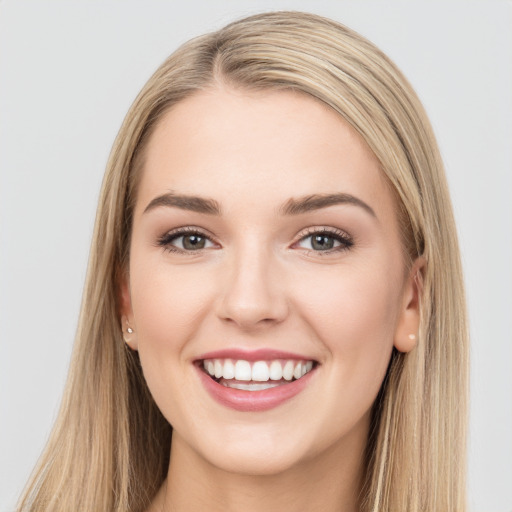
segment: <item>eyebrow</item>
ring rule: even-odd
[[[335,205],[348,204],[360,207],[372,216],[376,218],[377,217],[374,210],[366,203],[360,199],[352,195],[344,193],[336,193],[332,194],[318,194],[310,195],[295,199],[291,198],[281,207],[280,212],[284,215],[297,215]]]
[[[221,209],[219,204],[216,200],[194,196],[178,194],[172,192],[168,192],[153,199],[146,207],[143,213],[146,213],[158,207],[176,207],[182,209],[210,215],[221,215]]]
[[[315,194],[297,198],[291,198],[278,209],[281,215],[298,215],[312,211],[336,205],[344,204],[348,204],[360,207],[372,216],[376,218],[374,210],[366,203],[360,199],[350,194],[342,193],[336,193],[332,194]],[[221,215],[221,209],[219,203],[213,199],[187,195],[177,194],[173,192],[168,192],[155,198],[148,204],[143,213],[146,213],[158,207],[174,207],[182,209],[210,215]]]

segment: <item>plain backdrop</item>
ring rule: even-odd
[[[512,38],[512,3],[508,1],[323,1],[315,0],[231,1],[50,1],[2,0],[0,8],[0,512],[10,512],[49,434],[63,389],[77,321],[98,192],[109,150],[123,117],[139,89],[165,57],[190,37],[218,28],[237,17],[265,10],[284,9],[305,10],[327,15],[359,31],[387,52],[412,82],[430,115],[445,161],[459,229],[466,276],[472,336],[472,381],[471,400],[469,489],[471,512],[512,512]]]

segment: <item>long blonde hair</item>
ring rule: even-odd
[[[119,278],[127,263],[133,208],[147,140],[164,112],[181,100],[221,79],[239,88],[288,89],[311,95],[334,109],[359,132],[380,161],[381,167],[396,196],[405,249],[411,260],[421,255],[427,260],[422,279],[421,322],[418,346],[409,354],[394,352],[381,390],[373,408],[372,424],[366,452],[366,476],[361,497],[361,510],[377,512],[463,512],[465,508],[465,444],[468,368],[468,341],[463,284],[456,232],[442,162],[429,122],[415,93],[395,65],[369,41],[336,22],[314,15],[295,12],[273,12],[242,19],[218,31],[189,41],[168,58],[149,80],[130,109],[119,132],[108,163],[100,197],[76,342],[62,405],[52,435],[20,502],[18,511],[57,512],[139,512],[146,508],[165,478],[169,459],[172,430],[157,408],[147,388],[137,355],[125,347],[120,326],[118,296]]]

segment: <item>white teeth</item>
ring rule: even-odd
[[[269,380],[269,367],[265,361],[258,361],[253,364],[252,369],[252,380],[254,381],[265,382]]]
[[[208,359],[203,361],[202,364],[206,372],[212,377],[217,379],[242,381],[255,383],[256,382],[283,381],[281,380],[290,381],[294,379],[299,379],[312,370],[314,365],[313,360],[280,360],[266,361],[262,360],[251,363],[245,360],[219,359]],[[257,389],[254,384],[251,389]],[[246,389],[244,386],[237,389]]]
[[[235,365],[235,379],[243,381],[250,381],[252,376],[251,367],[250,362],[243,360],[238,360]]]
[[[281,363],[278,361],[273,361],[270,366],[269,372],[269,376],[271,380],[281,380],[283,377],[283,371]]]
[[[291,381],[293,377],[294,367],[294,365],[293,361],[287,361],[283,369],[283,378],[286,380]]]
[[[295,379],[299,379],[302,375],[302,365],[300,362],[296,364],[296,365],[293,372],[293,375]]]
[[[233,379],[235,376],[235,366],[231,360],[229,359],[228,359],[224,362],[222,378],[227,379]]]
[[[214,361],[215,377],[218,378],[222,377],[223,373],[223,365],[221,361],[222,360],[216,359]]]

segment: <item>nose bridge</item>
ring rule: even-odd
[[[268,243],[264,243],[256,236],[252,236],[234,248],[226,263],[229,267],[223,286],[223,295],[221,299],[220,317],[233,322],[243,328],[249,328],[265,324],[277,323],[283,320],[287,313],[287,308],[285,291],[278,281],[279,270],[276,255]]]

